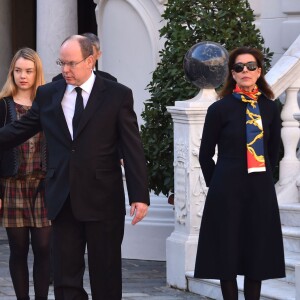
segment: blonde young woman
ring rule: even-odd
[[[37,134],[19,146],[0,153],[0,184],[1,190],[0,199],[0,221],[2,226],[6,228],[10,250],[9,268],[17,300],[29,300],[29,281],[28,260],[29,244],[31,244],[34,256],[33,271],[34,290],[36,300],[46,300],[48,295],[50,267],[50,247],[51,225],[47,218],[47,214],[44,201],[44,180],[46,168],[46,148],[44,136],[41,132]],[[4,126],[23,116],[31,106],[38,86],[44,84],[44,79],[41,60],[35,51],[29,48],[22,48],[15,55],[12,60],[6,82],[0,93],[0,126]]]

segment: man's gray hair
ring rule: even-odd
[[[81,35],[89,39],[93,46],[96,46],[94,47],[98,50],[96,51],[100,51],[100,41],[97,35],[93,34],[94,33],[86,32],[88,33],[84,33]]]

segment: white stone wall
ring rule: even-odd
[[[134,98],[134,106],[140,126],[143,122],[141,114],[144,109],[144,103],[150,96],[146,88],[151,80],[153,71],[154,71],[159,60],[159,51],[163,46],[163,40],[159,38],[159,30],[164,24],[161,20],[161,14],[163,10],[163,4],[166,0],[93,0],[97,4],[96,13],[98,28],[98,32],[101,44],[102,56],[99,62],[99,68],[114,75],[120,83],[124,84],[132,89]],[[170,235],[174,228],[174,215],[173,206],[167,203],[167,198],[163,196],[156,196],[151,194],[151,204],[147,217],[141,222],[135,226],[131,225],[131,218],[129,215],[129,207],[127,203],[127,214],[125,222],[125,234],[122,246],[122,254],[123,258],[137,259],[160,260],[166,260],[166,240]]]
[[[93,0],[97,3],[96,14],[101,45],[102,55],[99,66],[103,70],[108,72],[117,77],[119,82],[132,88],[135,102],[135,110],[137,114],[139,125],[143,122],[140,116],[144,108],[144,103],[150,96],[146,88],[152,77],[152,73],[155,69],[159,58],[158,52],[163,47],[163,42],[159,37],[159,30],[163,24],[161,21],[161,16],[164,0]]]
[[[273,60],[273,65],[291,45],[300,34],[300,0],[248,0],[256,16],[256,24],[265,40],[265,45],[274,53]]]

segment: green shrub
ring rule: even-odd
[[[171,117],[166,108],[174,105],[175,101],[191,99],[200,91],[194,86],[185,80],[185,76],[183,68],[183,60],[186,53],[194,44],[203,41],[211,41],[219,43],[229,51],[237,47],[244,46],[256,47],[264,52],[266,69],[270,66],[272,55],[268,48],[264,48],[264,40],[260,32],[254,25],[254,14],[247,0],[229,0],[225,1],[215,0],[169,0],[162,16],[166,22],[164,27],[160,31],[160,36],[166,39],[164,48],[160,53],[160,60],[148,86],[151,98],[146,101],[142,116],[144,123],[141,128],[141,133],[145,151],[148,167],[150,189],[156,194],[162,193],[167,196],[174,191],[173,156],[173,125]]]

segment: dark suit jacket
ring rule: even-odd
[[[43,130],[46,137],[49,155],[48,168],[46,179],[46,200],[49,219],[54,219],[61,209],[69,194],[74,215],[79,221],[91,221],[117,217],[125,214],[125,205],[122,175],[118,152],[118,145],[121,144],[124,158],[127,188],[130,202],[143,202],[149,204],[149,196],[147,184],[146,165],[139,133],[136,116],[133,110],[133,103],[132,90],[118,83],[97,76],[86,107],[81,118],[76,139],[72,141],[66,122],[61,103],[67,83],[63,80],[52,82],[38,88],[36,98],[31,109],[21,119],[10,124],[0,130],[0,149],[13,147],[20,144],[39,131]]]
[[[110,74],[106,72],[98,70],[95,70],[94,73],[99,76],[103,78],[111,80],[117,82],[117,78],[116,78]],[[56,81],[62,79],[64,79],[62,73],[59,74],[52,78],[52,81]],[[123,155],[122,150],[120,144],[119,147],[119,158],[122,159],[123,159]]]
[[[117,82],[117,78],[116,78],[110,74],[106,72],[98,70],[97,70],[93,72],[95,73],[95,74],[106,79],[107,79]],[[62,73],[59,74],[52,78],[52,81],[56,81],[62,79],[63,79]]]

